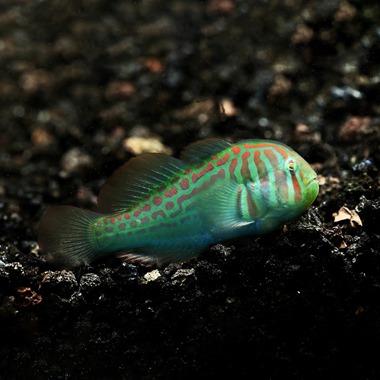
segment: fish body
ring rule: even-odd
[[[187,260],[197,255],[209,245],[242,236],[261,235],[274,230],[300,216],[314,202],[319,190],[316,173],[304,159],[293,150],[282,143],[266,140],[244,140],[234,144],[218,139],[206,139],[188,146],[182,153],[181,160],[162,154],[143,154],[132,159],[115,171],[102,188],[98,198],[98,213],[69,206],[50,207],[41,219],[38,233],[40,246],[50,260],[64,267],[70,267],[83,263],[88,263],[108,254],[128,251],[127,258],[142,261],[155,261],[161,264]]]

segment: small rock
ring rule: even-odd
[[[86,168],[90,167],[93,163],[91,156],[85,153],[79,148],[72,148],[64,154],[61,161],[61,165],[63,172],[63,176],[71,175],[71,174],[80,170]]]
[[[80,291],[85,295],[92,293],[98,289],[102,283],[100,278],[97,274],[93,273],[85,273],[81,278],[79,288],[80,286]]]
[[[188,279],[188,277],[193,276],[194,276],[195,272],[194,268],[189,268],[191,269],[179,269],[173,274],[172,279],[172,284],[175,285],[179,284],[180,285],[184,285],[184,284]]]
[[[154,270],[145,274],[141,280],[141,281],[142,284],[146,284],[150,282],[154,281],[161,277],[161,274],[159,270],[157,269]]]
[[[343,141],[347,142],[352,141],[357,141],[357,139],[364,135],[371,133],[373,129],[371,125],[371,121],[369,117],[349,117],[340,128],[339,133],[339,138]]]
[[[223,99],[222,99],[219,105],[220,111],[221,114],[227,117],[231,117],[237,115],[239,111],[235,106],[232,100],[227,98]]]
[[[171,149],[162,144],[162,142],[157,138],[151,137],[149,138],[134,136],[128,138],[123,141],[123,145],[126,150],[136,155],[143,153],[161,153],[170,154],[172,153]]]
[[[14,282],[18,282],[18,280],[23,279],[25,276],[25,272],[23,266],[20,262],[11,262],[13,263],[5,264],[4,268],[9,274],[10,279]]]
[[[64,270],[62,271],[49,271],[42,272],[42,279],[40,287],[40,290],[44,292],[55,293],[62,296],[66,297],[70,296],[73,292],[78,287],[78,283],[75,276],[73,272]]]

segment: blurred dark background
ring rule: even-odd
[[[351,375],[357,379],[377,379],[380,375],[378,356],[380,348],[380,252],[379,248],[380,84],[380,14],[376,1],[312,0],[211,0],[205,1],[165,0],[85,0],[51,1],[1,0],[0,11],[0,379],[178,379],[222,376],[264,379],[329,379]],[[269,236],[213,247],[193,261],[156,270],[110,258],[72,271],[58,271],[45,262],[36,242],[36,226],[48,204],[69,204],[92,209],[96,207],[96,194],[112,171],[134,155],[143,152],[162,152],[177,156],[186,144],[210,136],[236,141],[245,138],[267,138],[286,142],[307,159],[319,174],[322,192],[312,208],[299,221]],[[352,215],[336,223],[333,214],[345,205]]]

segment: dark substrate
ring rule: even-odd
[[[0,379],[176,379],[225,377],[267,379],[331,379],[335,378],[378,379],[380,375],[380,181],[380,83],[379,70],[380,52],[379,13],[374,1],[213,1],[62,1],[34,2],[4,0],[0,5],[0,250]],[[235,141],[244,138],[268,138],[284,141],[303,155],[320,174],[321,192],[315,203],[299,220],[267,236],[236,241],[215,246],[189,262],[157,268],[122,262],[112,257],[68,271],[59,271],[44,260],[36,242],[36,226],[48,204],[70,204],[94,210],[98,191],[112,171],[135,154],[143,143],[176,156],[187,143],[212,135]],[[334,222],[334,212],[343,219]]]

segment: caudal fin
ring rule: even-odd
[[[102,255],[91,232],[91,225],[102,215],[97,213],[80,209],[72,206],[59,206],[49,208],[42,217],[38,229],[38,239],[39,245],[48,260],[60,267],[69,268],[84,263],[90,263]]]

